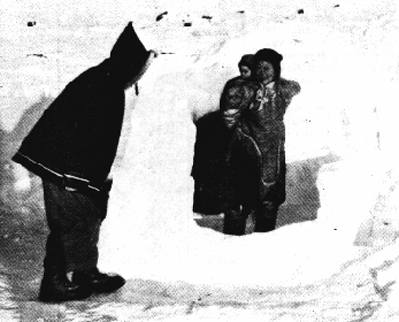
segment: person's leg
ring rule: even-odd
[[[39,300],[47,302],[56,302],[72,300],[78,300],[86,298],[92,295],[93,291],[88,287],[79,285],[70,281],[67,277],[67,260],[65,254],[65,248],[63,238],[65,227],[69,221],[68,212],[64,210],[68,202],[68,197],[64,196],[63,189],[47,181],[43,181],[44,200],[46,209],[46,214],[49,230],[49,234],[46,245],[46,255],[44,261],[44,273],[39,294]]]
[[[255,213],[255,232],[268,232],[274,230],[276,227],[277,218],[279,206],[285,201],[285,176],[286,172],[285,159],[284,144],[283,140],[271,141],[264,146],[265,149],[262,161],[262,172],[261,181],[259,185],[259,199],[260,201]]]
[[[108,202],[108,194],[102,193],[88,196],[84,195],[80,195],[75,197],[79,204],[81,204],[80,208],[86,208],[84,220],[81,221],[81,226],[79,226],[76,233],[72,233],[70,237],[65,239],[65,243],[68,249],[66,253],[67,261],[71,266],[67,267],[73,272],[72,278],[73,282],[90,287],[96,293],[108,293],[116,291],[125,284],[125,280],[120,276],[115,274],[111,275],[100,273],[97,267],[98,259],[98,244],[100,228],[102,222],[106,215]],[[85,245],[78,253],[75,248],[80,246]]]
[[[268,232],[274,230],[276,226],[277,217],[278,209],[278,205],[270,201],[265,201],[256,208],[255,213],[255,223],[254,232]]]
[[[54,276],[64,276],[68,273],[72,273],[72,284],[83,290],[90,290],[90,296],[93,292],[104,293],[115,291],[125,284],[125,280],[117,275],[112,276],[100,273],[97,268],[98,254],[97,246],[101,224],[106,215],[108,199],[108,195],[104,194],[92,195],[87,195],[75,192],[71,192],[48,182],[43,182],[47,216],[50,232],[44,264],[45,268],[45,277],[43,281],[40,296],[44,300],[48,299],[61,301],[73,299],[77,299],[72,291],[54,292]]]
[[[228,197],[227,209],[224,213],[224,222],[223,233],[225,234],[241,236],[241,235],[245,235],[246,228],[246,224],[248,216],[247,208],[242,208],[243,199],[242,190],[247,188],[247,182],[243,179],[246,175],[244,156],[246,156],[245,152],[237,141],[229,142],[229,151],[230,155],[227,163],[226,160],[226,166],[227,180],[226,189]]]
[[[96,267],[98,259],[98,251],[97,246],[100,228],[104,215],[106,204],[102,205],[96,198],[75,192],[70,192],[68,208],[64,213],[68,213],[68,222],[64,222],[64,227],[61,238],[64,249],[66,268],[68,272],[75,271],[87,271]]]
[[[248,212],[240,210],[240,206],[236,208],[227,210],[224,214],[224,223],[223,232],[224,234],[235,235],[239,236],[245,234],[247,217],[248,217]]]

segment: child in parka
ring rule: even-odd
[[[244,235],[246,228],[246,222],[249,215],[252,211],[254,201],[256,181],[256,174],[251,169],[256,168],[247,152],[243,147],[239,134],[234,127],[242,111],[248,108],[254,97],[258,86],[255,80],[254,73],[254,55],[250,54],[245,54],[241,59],[238,64],[240,75],[228,81],[225,86],[222,94],[220,104],[223,121],[229,132],[229,139],[226,157],[226,167],[229,174],[230,184],[229,193],[231,193],[229,208],[224,213],[224,220],[223,231],[225,234],[238,235]]]
[[[284,115],[293,97],[301,91],[298,82],[281,79],[281,62],[284,57],[272,49],[265,48],[257,52],[254,57],[254,69],[257,83],[255,88],[251,86],[236,86],[235,91],[240,93],[239,103],[233,104],[224,104],[224,115],[229,115],[228,120],[225,116],[227,126],[234,130],[241,153],[246,161],[238,171],[242,173],[249,173],[251,178],[258,178],[253,183],[256,192],[251,191],[252,197],[251,206],[255,213],[255,232],[267,232],[275,229],[278,209],[285,200],[285,177],[286,173],[285,154],[285,134]],[[235,212],[231,219],[237,226],[236,234],[242,234],[244,224],[248,214],[244,212]]]
[[[195,212],[206,214],[216,214],[228,212],[236,204],[239,199],[239,191],[240,184],[232,173],[226,162],[231,149],[231,131],[223,124],[224,120],[220,110],[205,115],[196,122],[197,130],[197,134],[192,174],[195,181],[194,204],[193,208]],[[231,79],[226,83],[225,88],[229,88],[234,84],[249,81],[252,75],[253,54],[243,55],[238,64],[240,75]],[[225,114],[226,121],[230,116]]]

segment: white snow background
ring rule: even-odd
[[[352,250],[352,244],[374,246],[394,243],[399,230],[398,207],[398,151],[396,147],[398,111],[397,87],[398,83],[398,7],[395,1],[350,0],[300,1],[175,1],[86,1],[2,0],[0,15],[0,127],[7,132],[12,131],[26,109],[45,96],[55,96],[70,81],[85,69],[100,62],[108,56],[114,42],[129,20],[133,21],[137,32],[147,48],[155,48],[166,54],[161,56],[162,63],[156,63],[157,73],[165,75],[165,79],[182,78],[186,80],[187,96],[196,112],[194,119],[217,107],[221,90],[226,80],[238,73],[237,63],[242,55],[267,46],[283,53],[282,76],[299,82],[303,90],[295,97],[285,117],[287,132],[286,147],[288,163],[319,157],[333,156],[337,161],[324,165],[319,171],[317,182],[321,203],[316,224],[332,232],[326,238]],[[16,166],[17,189],[29,188],[25,170]],[[286,238],[300,235],[303,224],[270,235],[270,241],[287,231]],[[129,91],[127,106],[135,108],[134,94]],[[331,253],[329,262],[340,261],[342,254]],[[297,203],[295,193],[290,193],[287,202]],[[123,153],[127,140],[123,137],[120,149]],[[144,80],[138,86],[145,86],[152,80]],[[168,12],[159,20],[155,19],[164,12]]]

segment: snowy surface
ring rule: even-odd
[[[155,48],[167,54],[160,56],[139,84],[140,94],[137,98],[129,91],[127,105],[132,109],[126,120],[119,158],[114,170],[115,186],[111,196],[110,212],[103,228],[100,247],[102,268],[122,272],[126,277],[210,284],[259,286],[308,284],[339,272],[344,264],[352,260],[360,266],[364,264],[358,257],[364,246],[374,247],[394,243],[382,253],[378,265],[386,258],[393,259],[398,247],[395,241],[399,230],[398,211],[398,150],[396,146],[398,110],[397,86],[398,82],[398,11],[395,1],[270,1],[266,7],[263,1],[214,1],[210,3],[182,1],[173,5],[166,1],[103,1],[100,7],[96,1],[70,1],[67,9],[62,1],[5,1],[0,16],[2,46],[0,68],[0,123],[3,130],[11,133],[25,110],[45,95],[55,95],[74,77],[84,69],[104,59],[127,21],[134,20],[139,35],[148,48]],[[192,120],[216,108],[221,89],[226,80],[237,73],[236,65],[242,54],[253,52],[262,47],[272,47],[283,54],[282,76],[300,82],[302,91],[293,101],[286,116],[288,163],[333,155],[336,161],[323,165],[316,176],[321,205],[316,221],[288,226],[266,235],[256,234],[238,238],[226,236],[194,226],[191,210],[193,185],[190,176],[195,130]],[[15,174],[21,189],[26,185],[24,171],[17,168]],[[164,18],[156,22],[156,16],[166,11]],[[28,28],[27,21],[35,21],[36,25]],[[240,274],[251,266],[251,274]],[[294,197],[289,202],[299,202]]]

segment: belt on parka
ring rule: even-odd
[[[40,163],[35,161],[19,152],[12,159],[12,160],[19,163],[43,179],[48,180],[61,187],[68,191],[86,193],[103,193],[107,194],[111,190],[112,184],[112,179],[107,179],[100,185],[92,183],[90,180],[75,175],[64,173],[60,173],[49,168]]]

